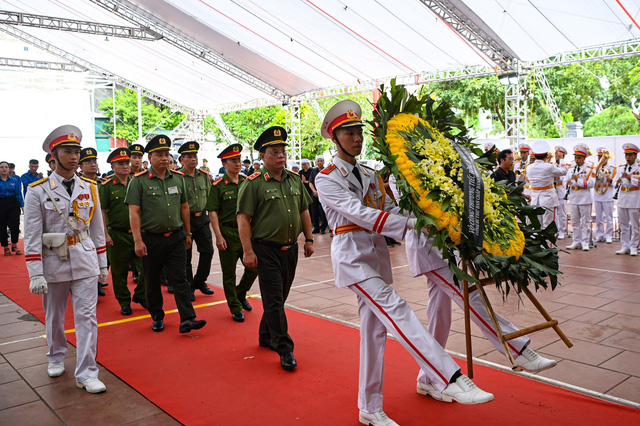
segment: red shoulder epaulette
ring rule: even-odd
[[[83,176],[79,176],[81,180],[82,179],[83,180],[97,185],[97,182],[91,179],[87,178]]]
[[[333,163],[323,169],[320,173],[324,174],[328,174],[330,173],[338,167]]]
[[[105,178],[101,181],[101,185],[106,185],[111,182],[112,178],[110,177],[106,178]]]
[[[224,179],[222,177],[213,182],[213,185],[216,186]]]
[[[209,176],[209,172],[201,168],[202,169],[198,169],[198,170],[208,176]]]
[[[261,172],[260,173],[259,171],[254,173],[250,176],[246,178],[249,180],[252,180],[261,175]]]
[[[146,173],[146,170],[143,170],[139,172],[135,174],[134,173],[134,177],[137,177],[142,175]]]
[[[182,176],[185,176],[185,173],[178,170],[176,170],[170,169],[171,172],[174,173],[178,174]]]

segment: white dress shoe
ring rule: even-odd
[[[78,388],[84,388],[89,393],[100,393],[106,391],[106,387],[103,382],[101,382],[97,377],[93,377],[85,380],[81,382],[77,382],[76,384]]]
[[[638,256],[638,250],[636,249],[631,249],[630,252],[630,256]]]
[[[581,245],[577,243],[573,243],[573,244],[566,246],[566,249],[571,250],[573,250],[581,248]]]
[[[534,351],[528,348],[526,348],[515,360],[516,366],[513,371],[520,371],[524,370],[533,373],[542,371],[553,367],[557,365],[557,362],[555,360],[544,358]]]
[[[360,423],[371,426],[399,426],[396,422],[392,420],[382,411],[374,413],[368,413],[360,409],[359,415],[359,419]]]
[[[435,399],[435,400],[447,402],[452,402],[450,401],[444,401],[442,394],[432,383],[425,383],[417,382],[417,392],[418,394],[427,396],[428,395]]]
[[[562,240],[566,238],[565,235],[565,234],[560,233],[559,235],[558,233],[557,240]]]
[[[444,401],[449,402],[454,401],[464,404],[479,404],[488,402],[494,400],[494,395],[484,391],[479,388],[465,375],[461,375],[456,381],[455,383],[450,383],[441,393]]]
[[[587,244],[583,244],[582,246],[582,250],[585,251],[589,251],[589,245]]]
[[[621,249],[615,252],[617,254],[615,255],[620,255],[629,254],[630,250],[628,249],[623,249],[625,248]]]
[[[49,363],[48,365],[47,372],[50,377],[57,377],[62,375],[65,371],[65,369],[64,362],[61,362],[57,363]]]
[[[612,242],[612,238],[608,237],[610,238],[606,238],[606,242],[607,244],[611,244]]]
[[[597,237],[596,240],[596,242],[604,242],[605,240],[605,238],[603,237]]]

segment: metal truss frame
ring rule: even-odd
[[[122,3],[115,0],[89,0],[93,3],[101,7],[130,22],[134,23],[154,32],[161,36],[162,40],[237,79],[274,98],[284,101],[288,100],[288,95],[281,90],[255,77],[241,69],[233,65],[218,55],[207,48],[184,37],[162,26],[158,23],[148,18]]]
[[[294,101],[284,105],[286,117],[285,121],[286,123],[286,129],[288,136],[287,140],[289,144],[288,148],[289,154],[289,158],[298,163],[301,159],[301,149],[302,151],[301,143],[302,139],[301,130],[301,102],[297,101]]]
[[[0,66],[23,68],[31,68],[36,69],[57,71],[76,72],[84,72],[88,69],[76,64],[67,62],[54,62],[50,61],[12,58],[0,57]]]
[[[91,34],[105,36],[118,37],[148,41],[155,41],[161,38],[160,35],[146,28],[137,28],[108,24],[54,17],[2,10],[0,10],[0,23],[8,25],[17,25],[27,27],[33,27],[54,30]]]
[[[214,113],[210,114],[212,115],[218,127],[223,134],[224,136],[227,140],[229,144],[233,144],[237,142],[235,138],[229,128],[227,127],[225,122],[220,113]]]
[[[543,69],[538,69],[535,73],[536,80],[542,92],[545,103],[551,116],[558,133],[562,137],[564,134],[564,125],[563,121],[561,117],[560,111],[556,103],[549,85],[545,75]]]
[[[505,86],[505,137],[510,143],[512,149],[517,150],[520,142],[528,138],[527,119],[527,100],[526,96],[527,80],[525,74],[518,74],[518,83]]]

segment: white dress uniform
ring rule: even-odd
[[[589,250],[589,242],[591,222],[591,213],[592,197],[590,189],[594,188],[595,182],[595,175],[593,172],[594,166],[585,162],[582,166],[577,166],[577,164],[570,168],[564,180],[565,185],[570,188],[569,202],[571,207],[571,215],[573,231],[573,243],[566,248],[576,249],[581,247],[585,251]],[[573,148],[575,154],[587,156],[588,148],[582,145],[579,145]],[[572,179],[573,175],[578,176],[577,182]]]
[[[555,220],[555,210],[558,204],[558,198],[554,184],[554,180],[559,177],[566,175],[567,170],[559,167],[554,163],[548,163],[542,160],[537,160],[533,163],[528,165],[525,170],[528,181],[530,185],[531,205],[545,207],[545,213],[539,218],[541,222],[542,227],[545,228]],[[534,154],[546,154],[550,148],[546,142],[540,141],[535,143],[533,147]]]
[[[568,225],[567,220],[565,194],[566,196],[566,187],[563,177],[557,177],[555,180],[556,191],[558,200],[558,205],[556,208],[556,223],[558,227],[558,239],[564,239],[568,233],[567,230]],[[556,163],[558,166],[568,171],[570,164],[563,159]],[[556,154],[559,152],[565,155],[567,154],[567,149],[561,146],[555,146]]]
[[[613,230],[613,206],[614,202],[613,198],[615,191],[612,182],[605,182],[598,185],[597,178],[598,174],[614,180],[617,178],[617,168],[607,162],[600,170],[594,170],[596,177],[596,182],[594,189],[593,197],[596,217],[596,232],[595,241],[601,241],[612,242]],[[601,154],[603,148],[598,148],[598,153]]]
[[[620,188],[617,204],[620,230],[621,250],[616,253],[620,254],[625,254],[629,252],[637,254],[637,250],[640,238],[638,231],[638,225],[640,202],[640,167],[635,161],[632,165],[626,164],[618,166],[618,178],[615,183],[620,184]],[[631,144],[625,144],[625,153],[638,149],[635,145],[631,146],[626,146]],[[629,174],[631,178],[621,178],[623,173]]]
[[[77,343],[76,382],[99,376],[96,362],[97,346],[97,320],[96,316],[97,292],[96,281],[102,268],[107,268],[106,247],[103,221],[96,184],[74,175],[73,193],[69,196],[61,176],[54,172],[49,177],[33,183],[28,189],[25,205],[25,258],[30,278],[43,275],[48,284],[48,292],[42,295],[45,314],[46,337],[49,348],[47,355],[50,363],[63,363],[68,346],[65,331],[65,314],[70,293],[73,310]],[[50,197],[44,190],[45,185],[50,190],[63,214],[71,220],[71,224],[78,230],[82,241],[69,245],[68,260],[62,260],[54,251],[43,244],[43,233],[65,233],[71,243],[76,235],[58,214]]]
[[[428,330],[442,347],[446,347],[451,325],[452,316],[451,303],[452,299],[462,309],[464,309],[463,291],[454,284],[453,276],[446,261],[442,259],[441,251],[437,248],[432,248],[433,239],[422,235],[418,239],[418,233],[414,230],[408,230],[405,237],[405,247],[408,264],[414,278],[423,275],[427,278],[429,297],[427,309]],[[482,331],[485,336],[499,352],[504,353],[504,349],[493,326],[492,321],[477,291],[469,294],[471,319]],[[527,336],[522,336],[507,342],[514,358],[518,357],[523,348],[529,346],[530,340]],[[517,327],[501,316],[495,313],[504,334],[518,331]],[[389,179],[390,186],[397,200],[400,196],[395,185],[395,180],[392,175]],[[421,368],[418,377],[418,382],[425,383],[431,381]]]
[[[357,294],[361,322],[360,371],[358,404],[360,409],[370,413],[382,412],[382,395],[384,376],[384,349],[388,330],[414,356],[428,380],[442,390],[446,388],[451,377],[459,370],[458,366],[424,327],[409,305],[402,299],[390,285],[392,281],[390,257],[383,235],[402,240],[406,230],[407,217],[370,207],[364,204],[379,206],[384,192],[373,170],[356,163],[362,179],[362,185],[353,174],[354,166],[334,156],[333,163],[316,176],[317,189],[330,226],[335,229],[331,249],[336,286],[340,288],[347,287]],[[387,202],[384,207],[388,210],[393,210],[393,204]]]

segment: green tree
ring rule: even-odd
[[[601,136],[624,135],[631,135],[640,133],[640,124],[629,107],[622,105],[613,105],[587,120],[583,129],[585,136]]]
[[[126,139],[129,143],[133,143],[138,140],[138,108],[137,93],[128,89],[116,90],[115,95],[116,100],[115,104],[116,116],[117,117],[116,128],[117,137]],[[173,112],[168,108],[164,106],[159,106],[147,99],[143,97],[141,102],[142,130],[144,135],[156,132],[160,127],[165,130],[171,130],[177,126],[184,118],[184,114],[177,112]],[[104,131],[109,134],[113,135],[114,131],[113,114],[113,101],[111,97],[100,100],[99,109],[111,120],[104,125]]]

